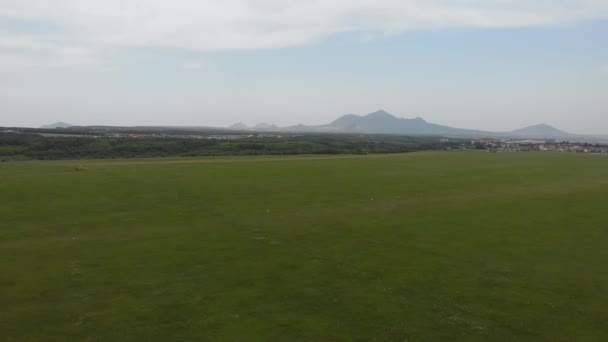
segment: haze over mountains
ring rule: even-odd
[[[250,128],[241,123],[230,126],[229,129],[241,130],[264,131],[322,132],[331,133],[349,133],[382,134],[423,135],[462,136],[512,137],[563,139],[574,137],[574,135],[545,124],[541,124],[528,127],[509,132],[494,132],[457,128],[430,123],[419,117],[409,119],[396,117],[383,109],[363,116],[351,114],[345,115],[326,125],[309,126],[301,125],[286,127],[279,127],[267,124],[261,124]]]
[[[365,115],[358,115],[350,114],[342,116],[330,123],[323,125],[301,125],[282,127],[267,123],[261,123],[254,126],[248,126],[243,123],[237,123],[225,128],[209,127],[165,127],[176,129],[219,129],[232,131],[271,132],[322,133],[349,133],[372,134],[419,135],[434,136],[457,137],[516,138],[567,140],[592,141],[606,141],[606,136],[575,135],[546,124],[540,124],[505,132],[495,132],[451,127],[428,122],[422,118],[399,118],[383,110],[378,111]],[[68,128],[73,126],[64,122],[60,122],[44,126],[41,128]]]
[[[63,122],[57,122],[55,123],[41,126],[40,128],[47,129],[62,128],[66,128],[73,127],[73,125]]]

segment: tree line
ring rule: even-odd
[[[17,160],[95,159],[118,158],[186,156],[215,156],[333,154],[401,153],[426,150],[437,150],[460,147],[463,142],[455,140],[447,141],[434,137],[380,136],[329,134],[305,135],[290,137],[251,137],[232,140],[211,139],[151,138],[123,138],[101,137],[94,138],[80,137],[47,137],[36,134],[22,133],[0,133],[0,161]]]

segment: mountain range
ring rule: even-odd
[[[323,133],[385,134],[404,135],[417,135],[455,137],[500,138],[529,139],[544,139],[565,140],[587,142],[608,142],[608,136],[601,136],[579,135],[569,133],[546,124],[540,124],[505,132],[495,132],[451,127],[428,122],[422,118],[399,118],[383,110],[378,111],[365,115],[358,115],[350,114],[342,116],[330,123],[323,125],[301,125],[282,127],[267,123],[261,123],[254,126],[248,126],[242,123],[237,123],[226,128],[210,127],[155,127],[160,129],[191,130],[217,130],[263,132]],[[68,128],[73,126],[64,122],[58,122],[54,124],[44,126],[41,128]]]
[[[326,125],[309,126],[301,125],[286,127],[279,127],[267,124],[261,124],[250,128],[241,123],[230,126],[229,129],[239,130],[268,131],[309,132],[342,133],[385,134],[414,135],[459,136],[510,137],[556,139],[564,139],[574,137],[574,135],[545,124],[540,124],[508,132],[493,132],[450,127],[428,122],[419,117],[409,119],[397,117],[383,110],[380,110],[363,116],[351,114],[345,115]]]

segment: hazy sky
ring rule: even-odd
[[[0,126],[37,126],[62,120],[73,124],[140,125],[196,125],[223,126],[242,121],[248,124],[269,122],[281,125],[326,123],[345,113],[365,114],[381,108],[401,117],[422,117],[432,122],[458,127],[501,131],[544,122],[574,133],[608,133],[608,0],[190,0],[0,0]]]

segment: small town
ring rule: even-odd
[[[531,139],[521,140],[508,140],[486,139],[481,139],[477,140],[473,140],[471,144],[478,147],[482,147],[488,152],[496,153],[505,152],[569,152],[578,153],[601,154],[608,154],[608,145],[576,142],[549,140],[535,140]]]

